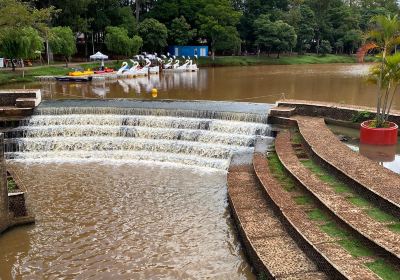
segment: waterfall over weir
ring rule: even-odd
[[[228,102],[184,101],[145,101],[123,100],[67,100],[63,101],[46,101],[36,108],[34,116],[21,120],[18,127],[5,131],[6,155],[7,160],[30,161],[93,161],[118,162],[141,161],[155,163],[185,165],[227,170],[232,156],[236,155],[249,158],[258,143],[269,144],[272,140],[269,127],[266,123],[270,105],[264,104]]]

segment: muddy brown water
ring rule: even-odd
[[[37,217],[37,224],[10,230],[0,237],[0,279],[207,279],[255,279],[236,238],[226,201],[226,172],[194,169],[178,169],[171,166],[140,164],[74,163],[13,163],[28,189],[28,200]],[[202,69],[197,73],[167,74],[142,78],[82,84],[74,83],[36,83],[8,85],[1,88],[41,88],[45,99],[100,98],[177,99],[194,100],[228,100],[271,103],[281,98],[283,93],[286,98],[326,101],[372,106],[375,100],[375,87],[364,82],[368,66],[356,64],[343,65],[325,65],[235,67]],[[150,92],[153,87],[158,89],[158,97],[152,97]],[[400,100],[396,100],[395,108],[400,109]]]
[[[58,83],[54,82],[42,83],[17,84],[5,86],[1,88],[19,88],[23,87],[30,88],[41,88],[45,98],[51,99],[68,98],[128,98],[153,99],[150,93],[152,88],[158,88],[158,95],[155,99],[215,100],[228,100],[273,103],[284,95],[286,98],[319,101],[337,102],[347,104],[370,106],[375,105],[375,86],[367,83],[364,78],[368,72],[369,64],[326,64],[324,65],[284,65],[210,68],[202,69],[197,73],[166,73],[162,75],[153,75],[148,78],[124,79],[126,80],[89,83]],[[393,108],[400,109],[400,98],[398,95]]]
[[[7,232],[0,238],[0,279],[255,279],[248,264],[244,260],[240,247],[233,230],[226,199],[226,173],[222,171],[179,169],[154,165],[138,165],[78,164],[58,163],[51,166],[40,164],[14,164],[29,187],[29,198],[37,219],[36,225],[18,228]]]

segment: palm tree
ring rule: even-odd
[[[390,111],[394,95],[396,94],[399,82],[398,77],[400,74],[400,67],[395,63],[400,63],[400,57],[397,55],[391,55],[393,51],[395,51],[397,45],[400,44],[400,22],[397,16],[383,15],[377,15],[370,20],[373,27],[366,35],[368,42],[363,49],[363,54],[372,49],[376,49],[380,51],[379,57],[380,59],[380,65],[371,67],[371,73],[370,78],[377,83],[377,104],[376,127],[383,127],[387,121]]]
[[[381,64],[371,67],[369,78],[369,80],[379,85],[379,89],[380,107],[380,114],[378,120],[378,114],[375,123],[377,127],[384,127],[386,122],[388,121],[390,110],[395,96],[400,85],[400,53],[395,54],[386,56],[383,66]]]

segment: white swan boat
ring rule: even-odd
[[[194,61],[190,60],[189,65],[187,67],[187,71],[191,72],[195,72],[199,70],[198,69],[197,64],[193,64],[193,62]]]
[[[118,76],[119,75],[123,74],[123,72],[129,70],[129,66],[127,62],[123,62],[122,65],[122,66],[117,72]]]

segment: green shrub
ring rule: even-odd
[[[360,111],[352,115],[351,121],[354,123],[359,123],[364,121],[369,120],[373,117],[373,114],[371,112],[365,111]]]
[[[15,181],[12,179],[7,179],[7,187],[9,192],[12,191],[14,191],[17,187]]]

